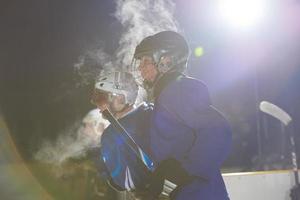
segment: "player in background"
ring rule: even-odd
[[[125,72],[115,71],[107,73],[101,75],[95,85],[95,89],[92,98],[92,103],[96,105],[99,109],[101,113],[108,109],[112,114],[122,125],[143,151],[148,151],[149,141],[149,124],[152,111],[153,105],[144,103],[138,104],[136,102],[138,91],[138,87],[132,74]],[[150,172],[144,167],[142,162],[136,156],[126,141],[123,133],[118,132],[112,124],[105,129],[101,138],[100,149],[95,153],[96,157],[95,162],[100,173],[107,178],[109,184],[117,191],[135,191],[146,185]],[[123,199],[132,199],[131,195],[128,192],[123,194]]]

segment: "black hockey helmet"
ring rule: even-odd
[[[181,72],[185,70],[188,57],[189,53],[189,48],[185,38],[176,32],[172,31],[163,31],[156,34],[147,37],[142,40],[136,47],[134,54],[134,59],[138,60],[144,56],[149,56],[153,58],[155,63],[158,64],[158,70],[163,73],[169,70],[173,69]],[[169,69],[160,69],[159,62],[163,56],[170,56],[172,60],[172,65],[167,68]]]

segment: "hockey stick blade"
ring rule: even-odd
[[[120,123],[110,112],[108,109],[105,109],[102,113],[108,120],[113,126],[117,131],[125,137],[125,141],[133,151],[143,163],[147,168],[148,170],[153,171],[154,171],[154,164],[151,158],[143,151],[126,130]]]
[[[262,101],[259,106],[260,110],[263,112],[268,114],[281,121],[286,127],[292,120],[292,119],[289,114],[282,109],[275,105],[267,101]]]

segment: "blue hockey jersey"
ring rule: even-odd
[[[104,168],[106,172],[111,185],[115,187],[117,190],[121,191],[125,190],[129,191],[143,189],[145,186],[149,177],[150,173],[139,158],[135,154],[130,146],[126,142],[126,138],[123,133],[118,132],[111,124],[110,126],[106,128],[101,138],[100,158],[103,162]],[[142,104],[135,109],[119,120],[119,121],[125,129],[144,152],[149,152],[149,125],[151,115],[153,110],[153,106],[148,104]]]
[[[212,105],[207,88],[201,81],[181,75],[171,75],[168,81],[168,77],[164,77],[156,84],[160,86],[154,93],[156,96],[154,106],[153,116],[151,120],[150,135],[150,146],[154,160],[159,163],[167,159],[172,158],[176,159],[187,172],[195,180],[181,189],[176,196],[176,199],[183,199],[224,200],[229,198],[220,172],[221,163],[225,160],[229,153],[232,139],[230,127],[225,119]]]

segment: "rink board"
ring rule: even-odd
[[[224,180],[231,200],[254,200],[252,199],[259,200],[290,200],[289,194],[290,190],[295,184],[295,180],[293,172],[286,170],[276,171],[255,172],[235,173],[223,174]]]

